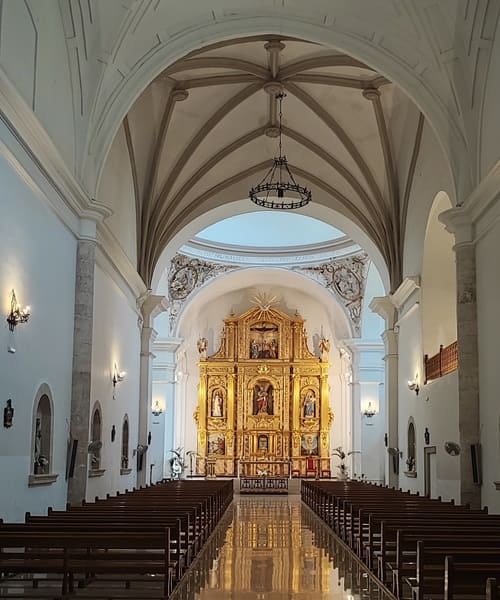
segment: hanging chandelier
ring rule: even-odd
[[[305,206],[312,200],[312,193],[308,188],[298,185],[295,180],[288,164],[286,156],[282,152],[282,103],[285,93],[278,93],[275,98],[279,100],[279,156],[274,158],[272,166],[260,183],[250,189],[249,196],[252,201],[259,206],[271,209],[297,209]]]

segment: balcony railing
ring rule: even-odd
[[[456,341],[446,347],[440,346],[439,353],[431,357],[426,354],[424,358],[425,370],[425,383],[443,376],[458,369],[458,352],[457,343]]]

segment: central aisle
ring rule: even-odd
[[[382,594],[345,548],[331,532],[300,500],[299,496],[235,496],[235,500],[216,532],[186,577],[181,587],[172,597],[176,600],[331,600],[356,600],[360,598],[381,598]]]

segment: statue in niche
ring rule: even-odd
[[[303,401],[303,418],[312,418],[316,417],[316,396],[314,390],[308,390],[305,395]]]
[[[273,415],[273,385],[268,381],[264,380],[260,380],[254,385],[253,404],[253,415],[261,415],[265,414],[269,415]]]
[[[6,403],[6,407],[4,409],[4,422],[3,424],[5,428],[9,428],[11,427],[13,423],[14,409],[12,406],[12,400],[8,399]]]
[[[259,435],[258,438],[258,450],[263,452],[267,452],[269,444],[268,437],[267,435]]]
[[[201,360],[205,360],[207,357],[208,340],[204,337],[200,337],[197,342],[197,346],[200,357]]]
[[[211,417],[223,417],[223,397],[221,391],[217,388],[213,393],[212,397],[211,410]]]
[[[319,347],[321,354],[321,361],[324,362],[328,362],[328,354],[330,350],[330,343],[329,339],[321,338],[320,342],[319,343]]]

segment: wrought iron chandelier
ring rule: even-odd
[[[297,209],[305,206],[312,200],[312,193],[308,188],[298,185],[288,165],[287,158],[282,152],[282,103],[285,93],[280,93],[275,96],[279,101],[279,156],[274,158],[272,166],[263,179],[259,184],[251,188],[249,194],[251,200],[259,206],[271,209]]]

